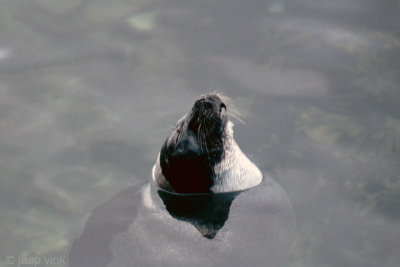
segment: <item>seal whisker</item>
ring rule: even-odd
[[[202,124],[200,121],[197,131],[197,135],[200,142],[202,143],[202,138],[204,137],[201,136],[201,132]]]
[[[229,115],[230,115],[240,122],[240,123],[245,124],[247,123],[241,118],[240,119],[240,115],[235,113],[231,111],[229,111]]]

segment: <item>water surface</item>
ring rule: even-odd
[[[44,262],[45,257],[52,257],[54,266],[64,265],[60,259],[67,258],[73,239],[79,236],[89,212],[123,189],[148,179],[158,152],[171,127],[189,109],[197,95],[218,89],[233,98],[246,123],[235,122],[235,135],[240,146],[259,167],[279,182],[289,195],[296,215],[298,228],[294,242],[286,257],[285,266],[400,266],[400,64],[399,1],[324,0],[266,1],[166,1],[30,0],[1,0],[0,8],[0,266],[9,266],[10,255],[16,260],[40,258],[42,266],[52,266]]]

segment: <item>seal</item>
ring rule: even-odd
[[[199,97],[190,111],[179,120],[165,141],[158,156],[157,161],[153,168],[153,179],[163,189],[179,193],[211,193],[240,191],[256,186],[262,182],[262,174],[255,164],[251,162],[241,150],[233,137],[233,124],[227,116],[227,105],[228,99],[223,95],[216,93],[210,93]]]
[[[257,167],[243,154],[233,137],[233,125],[226,115],[226,100],[220,94],[208,94],[198,98],[190,111],[180,119],[163,144],[156,163],[152,170],[153,177],[148,181],[127,188],[99,206],[92,211],[80,236],[73,241],[69,257],[70,266],[79,267],[136,266],[279,266],[292,242],[296,227],[295,216],[289,199],[285,190],[266,173],[261,174]]]

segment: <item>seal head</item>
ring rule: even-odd
[[[236,191],[249,188],[261,182],[261,174],[257,167],[242,153],[233,138],[232,122],[228,120],[226,110],[227,108],[222,95],[213,93],[199,96],[190,112],[180,119],[162,146],[157,162],[153,170],[153,179],[164,189],[181,193],[200,193]]]

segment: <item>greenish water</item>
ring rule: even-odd
[[[373,1],[296,0],[292,1],[151,1],[45,0],[0,0],[0,266],[35,266],[33,260],[40,260],[39,266],[65,266],[72,241],[79,235],[90,211],[126,187],[148,179],[158,152],[171,127],[191,106],[195,98],[202,93],[219,90],[232,97],[246,124],[235,122],[235,135],[240,146],[259,167],[279,182],[289,195],[297,218],[297,231],[294,243],[288,252],[284,266],[400,266],[400,68],[400,2],[395,0]]]

